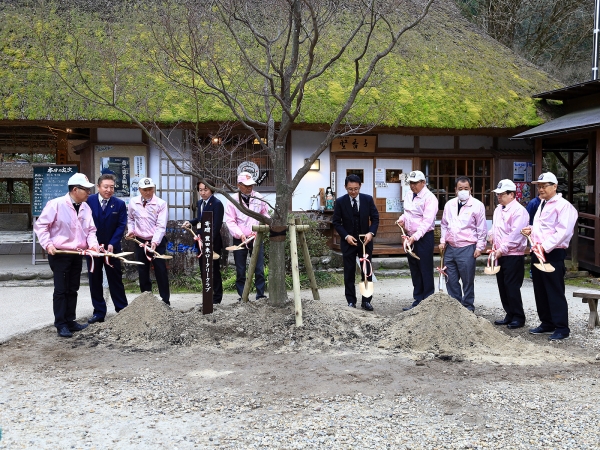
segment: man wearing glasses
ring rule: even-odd
[[[499,182],[497,189],[493,190],[498,200],[498,205],[494,212],[492,229],[490,234],[493,240],[493,249],[495,253],[495,257],[501,269],[496,275],[498,287],[502,305],[505,311],[505,318],[496,320],[494,324],[499,326],[506,325],[510,330],[523,327],[526,319],[523,307],[521,292],[524,276],[524,252],[527,246],[526,237],[521,234],[521,230],[528,225],[529,215],[527,211],[516,199],[516,186],[511,180],[505,179]]]
[[[573,235],[578,216],[577,210],[557,192],[557,177],[552,173],[548,172],[540,175],[537,181],[531,183],[536,184],[542,202],[535,215],[533,225],[524,228],[523,232],[532,238],[534,246],[539,244],[547,262],[556,269],[552,272],[545,272],[533,265],[539,262],[538,256],[532,251],[531,257],[534,292],[538,314],[541,323],[538,327],[528,330],[532,334],[550,334],[549,340],[553,341],[567,339],[571,333],[568,324],[568,306],[565,295],[565,287],[564,278],[566,271],[564,260],[566,256],[566,251]]]
[[[86,201],[93,185],[84,174],[76,173],[68,179],[68,193],[64,196],[49,201],[34,225],[34,230],[42,247],[47,251],[49,264],[53,274],[54,281],[53,308],[55,319],[54,324],[60,337],[68,338],[72,337],[72,333],[83,330],[89,324],[80,324],[75,321],[78,292],[82,268],[82,256],[78,254],[70,254],[60,253],[59,250],[82,251],[87,249],[98,251],[98,244],[96,230],[91,211]]]
[[[407,256],[413,284],[413,303],[408,307],[403,308],[404,311],[414,308],[424,299],[433,294],[435,290],[434,283],[433,266],[434,236],[435,220],[438,209],[438,198],[426,187],[426,178],[422,171],[411,171],[408,178],[410,189],[404,199],[404,212],[397,221],[407,232],[409,244],[413,246],[414,252],[420,259],[415,258],[411,256]]]
[[[371,267],[371,261],[373,250],[373,244],[372,240],[377,231],[379,222],[379,215],[372,196],[365,194],[360,194],[361,180],[357,175],[352,174],[345,178],[345,187],[348,193],[336,199],[332,222],[341,239],[341,250],[343,255],[345,295],[349,307],[356,308],[357,299],[355,282],[356,260],[357,256],[363,257],[363,246],[359,239],[359,235],[365,235],[364,241],[369,262],[366,266]],[[371,303],[372,297],[362,297],[361,308],[367,311],[374,311]],[[372,281],[372,274],[367,274],[367,281]],[[361,278],[364,282],[365,273],[361,271]]]

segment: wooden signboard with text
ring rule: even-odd
[[[377,145],[377,136],[356,135],[354,136],[347,136],[334,139],[331,144],[331,152],[361,152],[374,153]]]

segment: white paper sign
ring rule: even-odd
[[[402,198],[386,198],[386,213],[396,212],[398,213],[402,213],[403,211],[403,203],[401,199]]]

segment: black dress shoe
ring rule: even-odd
[[[356,308],[356,304],[351,302],[349,302],[348,305],[349,307]]]
[[[406,307],[402,308],[403,311],[407,311],[412,309],[415,307],[413,305]]]
[[[362,303],[361,304],[361,308],[367,311],[373,311],[373,308],[370,302],[364,302]]]
[[[67,326],[64,326],[60,328],[57,328],[57,332],[60,337],[69,338],[73,336],[73,335]]]
[[[509,323],[508,322],[507,327],[509,329],[515,329],[524,327],[524,323],[517,321],[513,321]]]
[[[88,324],[91,324],[99,322],[101,323],[104,322],[105,318],[95,314],[89,319],[87,320]]]
[[[68,325],[68,327],[69,331],[73,332],[77,332],[82,330],[88,327],[90,325],[86,324],[80,324],[76,322],[73,322]]]
[[[513,321],[505,317],[504,319],[499,319],[494,321],[494,324],[497,325],[501,326],[502,325],[507,325]]]

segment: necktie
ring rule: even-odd
[[[353,211],[354,213],[358,213],[358,208],[356,200],[356,198],[354,198],[353,201]]]
[[[103,198],[101,206],[103,211],[104,211],[107,205],[107,201],[108,200],[104,199]]]
[[[541,205],[541,210],[542,212],[546,203],[546,200],[544,200]]]
[[[458,204],[458,212],[459,214],[461,209],[464,205],[463,203],[459,201]]]
[[[354,233],[353,235],[356,239],[360,233],[360,217],[357,203],[356,198],[352,198],[353,206],[352,205],[353,212],[353,223]]]
[[[204,209],[206,205],[206,201],[202,201],[200,211],[200,216],[202,216],[203,212]]]
[[[147,202],[147,200],[145,199],[143,199],[143,206],[145,209]]]
[[[413,193],[413,200],[417,197],[418,193]]]

